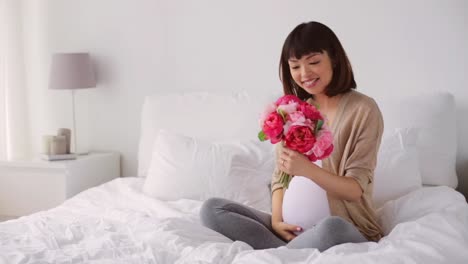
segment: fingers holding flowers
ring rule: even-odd
[[[288,164],[286,158],[280,156],[279,158],[278,156],[277,163],[277,168],[278,168],[282,171],[288,173],[289,169],[288,170],[289,164],[289,162]]]
[[[308,158],[304,155],[298,152],[285,147],[279,155],[277,163],[278,168],[282,171],[291,175],[305,175],[308,167],[311,163]]]

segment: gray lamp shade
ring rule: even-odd
[[[96,86],[96,79],[93,67],[88,53],[57,53],[53,55],[52,59],[49,83],[49,89],[78,89],[91,88]]]

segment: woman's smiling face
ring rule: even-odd
[[[300,58],[295,58],[293,57],[288,60],[289,67],[291,75],[296,84],[308,93],[312,95],[321,94],[325,92],[326,88],[332,80],[333,72],[332,62],[327,52],[323,51],[322,53],[318,52],[313,52],[305,55]]]

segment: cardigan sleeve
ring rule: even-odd
[[[279,182],[281,172],[275,164],[275,168],[272,176],[271,183],[271,192],[272,194],[275,190],[280,189],[284,187],[282,183]],[[281,143],[277,143],[275,149],[276,155],[276,159],[277,159],[282,149],[282,145]],[[276,165],[276,162],[275,163]]]
[[[350,136],[350,140],[352,140],[345,165],[345,176],[355,178],[363,192],[367,189],[368,184],[372,182],[377,161],[377,155],[381,141],[383,130],[383,119],[380,111],[374,100],[358,108],[356,113],[354,113]]]

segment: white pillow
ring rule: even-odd
[[[270,211],[271,205],[269,187],[268,187],[274,168],[274,149],[271,144],[254,141],[211,142],[181,135],[165,130],[161,130],[154,143],[152,157],[148,172],[143,188],[143,192],[153,197],[163,200],[189,199],[204,200],[211,197],[220,197],[239,202],[263,211]]]
[[[374,204],[377,208],[381,207],[385,202],[398,198],[418,188],[422,188],[422,181],[419,169],[418,152],[416,145],[418,134],[418,129],[396,129],[391,133],[384,133],[377,159],[377,164],[374,177],[374,188],[373,192]]]
[[[456,188],[458,183],[456,172],[456,121],[455,115],[456,113],[454,97],[449,93],[443,92],[428,94],[422,94],[415,96],[410,96],[403,98],[388,98],[377,100],[383,115],[386,131],[391,131],[396,128],[404,127],[413,128],[419,128],[419,133],[417,145],[419,157],[420,170],[423,184],[432,185],[444,185]]]
[[[138,176],[142,177],[146,176],[151,158],[152,148],[155,138],[159,129],[167,129],[178,134],[211,141],[236,139],[243,140],[256,140],[260,127],[258,123],[260,115],[267,103],[273,102],[280,95],[281,89],[272,89],[268,91],[259,91],[215,92],[187,92],[151,95],[146,98],[142,109],[141,126],[138,159]]]

